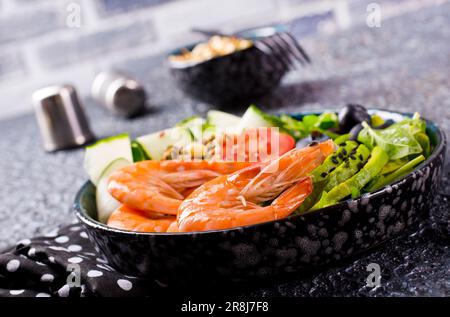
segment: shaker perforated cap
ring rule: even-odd
[[[125,117],[130,117],[135,115],[142,111],[145,106],[147,96],[143,86],[135,79],[121,72],[115,71],[106,71],[98,74],[93,81],[91,88],[91,94],[94,100],[110,111],[118,115]]]
[[[70,85],[57,85],[43,88],[36,91],[31,95],[38,124],[43,141],[43,146],[46,151],[55,151],[61,149],[75,147],[83,145],[94,139],[94,136],[91,131],[86,117],[77,95],[75,88]]]

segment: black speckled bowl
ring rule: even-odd
[[[76,198],[74,208],[76,215],[88,232],[89,237],[101,254],[105,256],[111,265],[125,274],[154,278],[164,282],[175,283],[187,282],[191,279],[216,279],[237,280],[268,277],[287,272],[297,272],[337,261],[370,249],[398,235],[407,228],[415,225],[428,216],[428,212],[442,175],[446,142],[444,133],[433,123],[428,121],[428,133],[434,147],[432,155],[411,173],[401,180],[356,200],[350,200],[302,215],[296,215],[280,220],[234,229],[192,233],[139,233],[113,229],[96,221],[95,192],[94,187],[89,181],[81,188]],[[399,120],[402,114],[380,110],[371,110],[386,118]]]
[[[222,107],[252,103],[256,98],[268,93],[277,87],[283,76],[287,73],[288,69],[279,59],[272,55],[266,54],[254,47],[232,53],[228,55],[217,57],[203,62],[192,64],[167,61],[172,76],[180,88],[186,93],[202,101]],[[183,48],[191,50],[195,44],[175,50],[169,55],[179,54]]]

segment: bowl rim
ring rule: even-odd
[[[446,135],[440,126],[435,122],[422,117],[427,123],[435,127],[438,142],[430,156],[413,170],[402,178],[391,184],[385,186],[373,192],[364,194],[356,199],[347,199],[336,204],[301,214],[291,215],[287,217],[262,223],[225,229],[203,231],[187,232],[147,232],[129,231],[110,227],[90,217],[85,209],[80,202],[81,197],[88,186],[94,186],[89,180],[84,183],[77,193],[74,202],[73,207],[76,217],[83,223],[96,229],[132,236],[168,236],[172,237],[204,235],[221,233],[234,231],[239,232],[246,229],[255,228],[259,226],[267,226],[282,221],[289,221],[290,219],[311,217],[320,213],[336,212],[350,203],[359,202],[363,199],[368,199],[382,195],[389,194],[393,187],[401,185],[406,182],[415,177],[416,173],[431,163],[436,157],[442,153],[445,155],[444,149],[446,145]],[[302,116],[310,114],[317,114],[325,112],[338,112],[339,109],[328,109],[307,110],[288,114],[292,116]],[[375,113],[382,112],[411,117],[414,114],[409,112],[395,111],[379,108],[368,108],[368,112]]]

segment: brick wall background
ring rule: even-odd
[[[141,64],[147,60],[150,66],[152,58],[178,46],[202,39],[189,31],[192,27],[207,28],[219,28],[227,33],[239,29],[282,22],[288,24],[295,35],[304,38],[318,33],[329,34],[366,21],[368,0],[182,0],[23,0],[0,0],[0,118],[12,116],[31,110],[30,96],[35,89],[51,84],[68,83],[74,84],[82,96],[89,94],[91,82],[96,74],[102,70],[130,65],[129,61],[139,60]],[[446,0],[377,0],[383,7],[383,14],[390,12],[394,14],[407,10],[409,6],[425,5]],[[122,69],[133,74],[133,69]],[[76,19],[78,11],[81,19]]]

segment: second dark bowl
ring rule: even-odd
[[[237,104],[247,104],[252,102],[257,98],[268,93],[278,86],[282,78],[288,70],[287,67],[271,55],[266,54],[254,47],[252,47],[227,55],[218,57],[202,62],[190,65],[185,63],[178,63],[168,62],[170,72],[175,81],[184,92],[200,100],[220,107],[233,106]],[[171,53],[178,54],[183,49],[179,49]],[[184,49],[192,49],[193,45]]]

